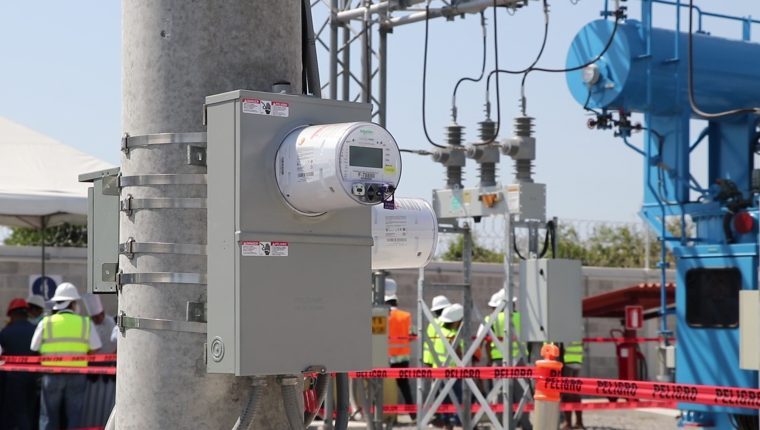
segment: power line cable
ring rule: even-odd
[[[459,86],[464,82],[471,82],[476,83],[482,80],[485,74],[486,63],[487,59],[487,32],[485,14],[482,10],[479,16],[481,16],[482,38],[482,62],[480,74],[477,78],[465,77],[460,78],[455,85],[452,96],[452,106],[451,110],[453,122],[456,123],[457,119],[457,112],[456,97]]]
[[[422,123],[425,136],[429,143],[435,147],[444,149],[447,147],[434,142],[428,133],[426,121],[426,91],[427,69],[428,50],[429,40],[429,28],[430,6],[429,1],[426,6],[425,28],[424,45],[423,67],[422,86]]]

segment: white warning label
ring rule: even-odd
[[[243,113],[245,113],[281,117],[289,117],[289,106],[288,102],[265,100],[251,98],[241,99]]]
[[[270,256],[275,257],[288,256],[289,248],[288,242],[266,241],[240,241],[241,249],[241,256]]]
[[[405,246],[408,241],[408,221],[406,216],[392,216],[386,216],[385,223],[385,240],[387,246]]]

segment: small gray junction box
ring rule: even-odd
[[[530,259],[521,261],[520,268],[521,289],[519,307],[521,315],[521,340],[531,342],[562,342],[581,341],[583,336],[582,329],[582,269],[580,261],[560,259]]]
[[[333,211],[317,216],[300,214],[289,207],[278,188],[275,171],[277,149],[288,134],[297,128],[311,125],[371,121],[370,105],[326,100],[311,97],[240,90],[206,97],[208,185],[208,305],[207,372],[241,375],[298,374],[310,365],[323,365],[330,371],[341,372],[371,368],[371,206],[363,206]]]

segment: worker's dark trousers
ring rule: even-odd
[[[36,404],[38,403],[37,388],[38,375],[31,373],[9,372],[4,375],[2,408],[0,410],[0,429],[35,430],[37,417],[36,412]]]
[[[398,378],[396,381],[397,385],[401,392],[402,396],[404,400],[404,404],[414,404],[414,399],[412,393],[409,379]],[[406,368],[410,367],[410,363],[407,361],[389,364],[391,368]],[[411,418],[416,418],[416,414],[410,414]]]
[[[86,381],[86,375],[72,374],[45,374],[42,379],[40,422],[40,430],[48,430],[75,429],[81,427],[81,418]],[[61,417],[65,410],[67,426],[62,428]]]

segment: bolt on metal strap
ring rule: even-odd
[[[135,254],[145,254],[149,253],[156,254],[169,254],[192,255],[206,255],[206,245],[194,244],[161,243],[159,242],[136,242],[131,236],[126,242],[119,244],[119,252],[131,260]]]
[[[163,133],[135,136],[131,136],[126,132],[121,141],[121,150],[126,154],[131,150],[137,148],[143,148],[150,147],[154,145],[177,144],[194,144],[205,145],[207,141],[207,136],[205,132],[195,132],[191,133]]]
[[[149,174],[147,175],[122,176],[119,181],[120,187],[159,185],[203,185],[207,184],[207,174]]]
[[[117,317],[117,325],[123,335],[129,329],[157,330],[183,332],[205,334],[207,331],[207,324],[202,322],[180,321],[161,319],[144,318],[128,316],[123,311]]]
[[[205,285],[207,282],[207,275],[198,273],[161,272],[155,272],[151,273],[118,273],[117,282],[120,286],[130,284],[145,284],[160,283],[183,284],[198,284]]]
[[[134,210],[149,209],[207,209],[207,202],[205,198],[135,198],[131,195],[127,195],[125,199],[120,202],[120,207],[121,211],[126,212],[129,216]]]

